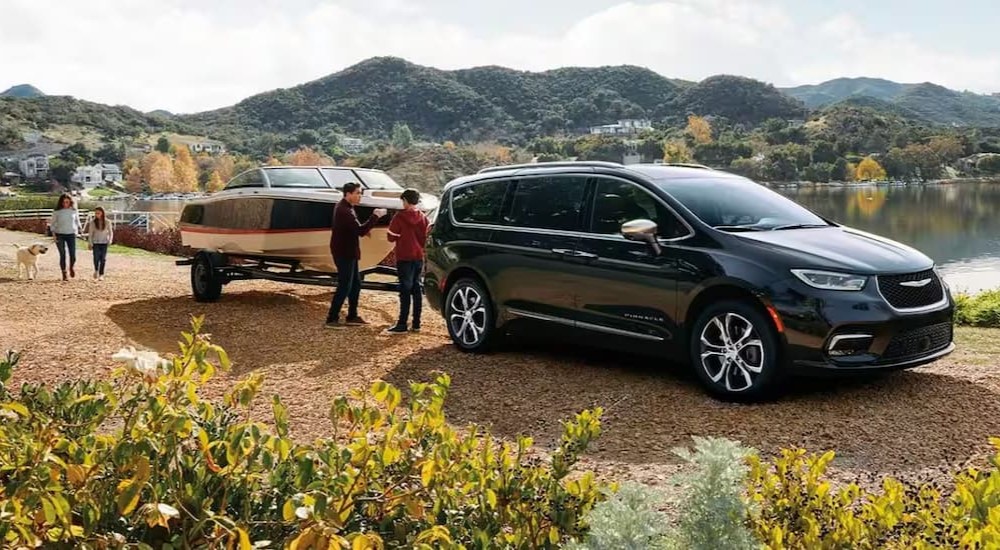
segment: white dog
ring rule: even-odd
[[[47,252],[48,246],[40,243],[36,243],[25,247],[16,244],[12,245],[17,249],[16,255],[18,274],[18,279],[21,278],[22,265],[24,268],[24,272],[29,281],[36,277],[38,272],[37,261],[38,256]]]

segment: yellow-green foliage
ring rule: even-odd
[[[475,425],[459,432],[447,424],[443,409],[450,378],[442,374],[431,384],[412,384],[409,399],[389,383],[376,382],[369,391],[337,399],[332,406],[333,438],[300,445],[289,438],[289,413],[276,395],[272,400],[273,428],[251,419],[250,410],[264,379],[255,373],[231,388],[223,403],[212,403],[199,396],[200,387],[220,368],[229,368],[226,354],[199,331],[201,320],[195,319],[192,333],[185,333],[179,356],[163,361],[153,354],[127,352],[118,357],[129,364],[110,382],[67,382],[52,389],[26,384],[16,396],[6,386],[18,356],[11,354],[0,365],[0,535],[4,547],[39,546],[107,548],[138,544],[142,548],[238,548],[269,547],[314,548],[551,548],[587,532],[584,517],[603,496],[592,474],[571,471],[581,454],[600,430],[600,409],[582,412],[566,424],[561,444],[548,460],[535,456],[530,438],[502,444]]]
[[[956,307],[955,316],[955,322],[960,325],[995,328],[1000,327],[1000,290],[991,290],[974,295],[960,294],[955,296]]]
[[[947,498],[934,486],[911,487],[891,478],[884,480],[881,492],[869,493],[852,484],[834,491],[824,476],[834,454],[808,455],[803,450],[785,451],[770,465],[751,454],[747,483],[751,506],[749,522],[758,539],[773,549],[863,549],[1000,548],[1000,439],[991,439],[998,452],[991,458],[992,468],[982,471],[972,469],[956,474],[954,491]]]

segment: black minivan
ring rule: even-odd
[[[509,328],[523,324],[531,331],[570,331],[581,343],[688,360],[707,389],[720,398],[749,401],[772,395],[785,374],[856,372],[913,367],[931,362],[953,352],[953,301],[932,260],[910,247],[832,222],[747,178],[695,165],[626,165],[598,162],[563,162],[497,167],[451,181],[444,189],[428,242],[425,289],[430,305],[443,315],[453,342],[464,351],[488,351]]]

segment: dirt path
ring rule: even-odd
[[[219,303],[198,305],[190,296],[187,268],[174,266],[173,259],[150,255],[110,256],[106,281],[90,281],[90,254],[81,250],[77,280],[60,282],[55,250],[40,259],[40,280],[16,281],[12,243],[29,243],[39,237],[0,229],[0,346],[24,352],[17,379],[51,382],[72,377],[104,376],[113,366],[109,356],[125,344],[172,353],[192,314],[206,314],[206,329],[234,360],[235,370],[215,383],[217,388],[257,368],[266,375],[265,395],[278,392],[290,410],[295,436],[309,438],[327,434],[327,408],[332,397],[382,378],[398,385],[429,380],[438,369],[450,373],[453,385],[447,408],[451,422],[489,424],[498,435],[530,434],[542,446],[551,447],[560,434],[559,421],[582,409],[599,405],[606,409],[603,434],[589,454],[592,467],[654,484],[662,484],[679,467],[669,449],[689,443],[691,435],[729,436],[767,452],[789,446],[837,450],[837,476],[863,479],[887,473],[910,477],[934,477],[971,456],[982,458],[989,435],[1000,435],[1000,332],[959,330],[960,352],[932,366],[867,381],[800,383],[779,403],[751,406],[720,403],[705,396],[684,371],[647,360],[555,345],[508,351],[486,357],[464,355],[449,344],[442,321],[426,307],[425,331],[419,335],[387,336],[381,333],[396,315],[395,295],[363,292],[361,314],[374,326],[344,331],[324,331],[322,324],[331,293],[317,288],[265,282],[240,282],[227,286]],[[261,399],[261,418],[268,418],[267,399]]]

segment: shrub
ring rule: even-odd
[[[670,534],[670,543],[673,548],[715,550],[731,550],[756,548],[752,535],[746,525],[747,513],[747,503],[744,498],[744,482],[748,469],[746,458],[754,454],[751,450],[727,439],[694,437],[694,453],[685,448],[678,449],[674,452],[695,469],[691,473],[678,476],[685,489],[685,493],[679,505],[680,513],[678,528]]]
[[[573,542],[566,546],[566,550],[651,550],[667,548],[667,542],[664,536],[666,532],[666,518],[655,509],[660,497],[654,490],[635,483],[626,483],[606,500],[597,504],[587,518],[590,530],[584,542]]]
[[[852,483],[834,492],[824,475],[835,454],[809,455],[803,450],[784,450],[771,467],[755,456],[749,456],[750,472],[747,482],[750,497],[755,506],[751,511],[750,524],[756,537],[771,548],[807,549],[818,548],[887,548],[894,549],[927,548],[1000,548],[1000,438],[991,441],[996,449],[990,470],[969,469],[954,476],[954,492],[946,499],[934,485],[910,486],[891,478],[884,479],[881,493],[868,493]]]
[[[6,546],[118,547],[139,544],[143,548],[249,548],[281,543],[296,548],[550,548],[586,532],[585,516],[602,498],[602,487],[589,472],[572,472],[580,455],[600,430],[600,409],[582,412],[565,425],[561,443],[548,460],[535,456],[528,438],[502,444],[476,425],[460,432],[447,425],[443,409],[450,379],[442,374],[432,383],[410,385],[411,395],[405,402],[400,390],[379,380],[367,391],[336,399],[330,409],[334,437],[306,445],[290,440],[288,412],[276,395],[272,400],[273,429],[251,419],[250,411],[263,380],[256,372],[229,389],[222,404],[201,398],[201,386],[229,363],[226,353],[200,332],[200,317],[180,343],[180,354],[165,360],[150,352],[123,350],[114,357],[127,365],[110,381],[62,383],[54,388],[25,384],[16,396],[6,386],[19,357],[11,352],[0,365],[0,536]]]
[[[955,322],[960,325],[996,328],[1000,327],[1000,290],[991,290],[976,295],[960,294],[955,296],[956,307],[955,316]]]
[[[141,249],[156,253],[177,256],[183,256],[188,255],[188,249],[183,246],[179,228],[174,227],[155,231],[147,232],[140,228],[126,225],[115,226],[114,243],[122,246]],[[41,219],[0,219],[0,228],[16,231],[45,234],[47,224],[47,220]]]

